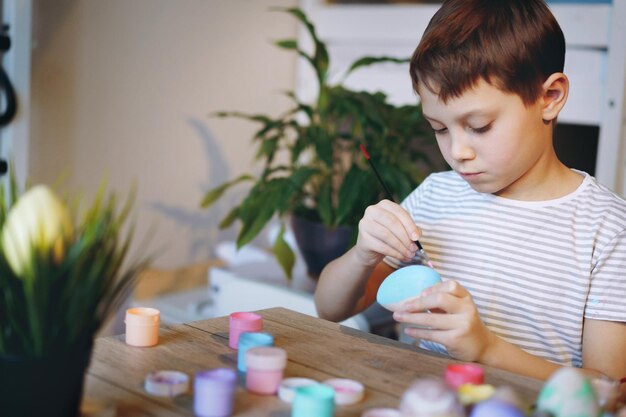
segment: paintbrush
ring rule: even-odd
[[[372,161],[369,154],[366,150],[363,144],[360,144],[360,148],[365,157],[383,188],[385,192],[387,197],[390,201],[395,202],[394,198],[379,173],[376,167]],[[429,257],[423,248],[419,240],[415,240],[414,242],[418,248],[418,255],[428,266],[434,269],[433,265]]]

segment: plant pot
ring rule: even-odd
[[[328,263],[342,255],[346,252],[349,246],[353,231],[352,227],[346,226],[341,226],[331,229],[326,227],[323,223],[313,221],[297,216],[292,216],[291,221],[292,227],[297,244],[306,264],[308,275],[317,281],[322,270]]]
[[[30,417],[74,417],[80,415],[80,405],[83,388],[84,375],[90,361],[92,344],[90,342],[88,346],[78,350],[68,350],[55,355],[50,355],[40,358],[23,357],[14,355],[0,355],[0,414],[9,416]]]

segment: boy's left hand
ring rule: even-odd
[[[429,328],[409,328],[405,330],[406,334],[412,337],[429,340],[444,345],[452,357],[465,361],[479,361],[496,336],[487,328],[481,320],[470,293],[456,281],[449,280],[438,284],[424,290],[420,296],[406,301],[402,311],[394,313],[394,319],[399,322],[423,326]]]

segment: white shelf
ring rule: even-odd
[[[304,289],[308,284],[303,282],[295,283],[300,289],[295,288],[283,280],[249,279],[239,273],[222,268],[209,268],[207,279],[210,285],[190,290],[176,292],[151,299],[131,302],[131,307],[148,306],[158,309],[161,314],[161,322],[168,325],[191,322],[216,317],[225,316],[238,311],[253,311],[276,307],[284,307],[305,314],[317,317],[313,296],[311,292]],[[360,314],[341,322],[342,325],[364,331],[369,331],[369,325],[367,319]]]

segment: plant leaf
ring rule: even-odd
[[[322,183],[319,189],[318,193],[317,206],[317,210],[322,221],[326,226],[330,226],[334,224],[333,218],[332,195],[332,191],[331,178],[327,176]]]
[[[298,45],[296,40],[294,39],[287,39],[285,40],[279,40],[274,42],[275,45],[281,48],[285,49],[294,50],[298,49]]]
[[[248,114],[246,113],[233,111],[229,112],[222,111],[220,112],[216,112],[212,114],[213,116],[223,118],[229,117],[233,117],[240,118],[265,124],[270,124],[274,122],[274,120],[267,116],[262,114]]]
[[[351,73],[357,69],[375,64],[382,63],[396,63],[400,64],[407,63],[411,60],[408,58],[401,58],[385,56],[367,56],[359,59],[352,63],[352,64],[346,72],[343,78],[345,80]]]
[[[281,227],[273,246],[273,252],[281,267],[285,273],[288,279],[291,280],[292,276],[293,267],[295,263],[295,254],[291,248],[284,239],[285,227],[284,223],[281,223]]]
[[[320,89],[321,89],[325,82],[329,65],[329,57],[326,46],[318,37],[314,26],[308,19],[303,11],[298,8],[277,8],[273,9],[289,13],[298,19],[306,28],[315,46],[315,50],[312,58],[302,51],[298,50],[301,56],[305,57],[311,64],[318,78]]]
[[[272,136],[274,137],[265,138],[262,142],[259,148],[255,157],[256,159],[260,159],[265,157],[268,165],[271,164],[274,158],[275,154],[278,149],[278,143],[281,136]]]
[[[287,177],[291,183],[291,188],[292,186],[293,191],[297,191],[301,189],[304,185],[310,178],[311,176],[319,172],[318,168],[306,166],[302,166],[295,170],[290,177]]]
[[[243,181],[249,180],[253,180],[255,178],[247,174],[244,174],[231,181],[225,183],[208,191],[204,196],[201,202],[201,208],[207,208],[209,207],[224,194],[225,191],[236,184]]]
[[[314,144],[317,157],[318,158],[325,163],[327,167],[332,167],[333,163],[333,158],[332,137],[326,132],[318,126],[313,126],[308,130],[307,134],[310,135],[310,141]]]
[[[300,102],[292,91],[287,91],[283,93],[288,96],[290,98],[295,102],[297,106],[296,109],[303,112],[308,116],[309,120],[312,119],[314,113],[314,109],[309,105]]]
[[[284,205],[285,193],[287,189],[284,178],[272,179],[265,183],[260,183],[254,186],[239,208],[238,216],[242,222],[242,227],[237,238],[237,247],[240,248],[248,243],[258,235],[281,205]]]
[[[359,201],[364,200],[370,186],[368,173],[359,169],[356,165],[352,165],[344,178],[339,191],[338,205],[336,214],[335,225],[343,224],[354,215],[355,208],[359,208]],[[362,212],[355,215],[362,216]]]
[[[218,226],[221,229],[225,229],[231,226],[233,223],[238,217],[239,207],[234,207],[236,208],[231,209],[227,215],[221,220]]]

